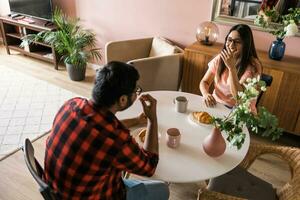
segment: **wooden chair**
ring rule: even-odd
[[[44,173],[43,169],[34,156],[34,149],[32,145],[32,144],[28,138],[26,138],[22,149],[24,153],[24,158],[27,166],[31,174],[40,187],[39,190],[41,194],[45,200],[53,200],[57,199],[55,194],[54,192],[47,183],[44,182],[42,178],[43,178]]]
[[[243,161],[240,165],[244,170],[248,169],[253,162],[254,162],[257,157],[263,154],[274,154],[280,156],[283,160],[287,162],[290,168],[291,174],[291,180],[286,183],[283,187],[277,189],[277,198],[280,200],[300,200],[300,149],[291,147],[270,145],[254,143],[251,143],[248,153]],[[208,188],[203,188],[199,190],[198,196],[198,200],[213,200],[211,199],[218,200],[241,200],[246,198],[232,196],[231,194],[225,194],[218,192],[209,190]],[[230,184],[232,183],[229,179],[226,184]]]

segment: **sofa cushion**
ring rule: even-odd
[[[151,48],[149,56],[150,57],[160,56],[169,55],[176,53],[177,49],[176,46],[172,45],[171,42],[163,38],[159,37],[154,37],[153,39]]]
[[[273,200],[277,200],[276,191],[271,184],[253,175],[246,170],[240,167],[237,167],[225,174],[210,180],[208,187],[209,190],[218,192],[238,197],[243,198],[254,200],[260,200],[264,199]]]

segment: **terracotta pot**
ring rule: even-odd
[[[220,156],[225,152],[226,148],[226,144],[224,139],[219,129],[215,128],[214,128],[211,134],[207,136],[204,140],[202,145],[203,147],[204,152],[208,155],[212,157],[216,157]]]

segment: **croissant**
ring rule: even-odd
[[[207,112],[203,112],[201,111],[199,112],[194,112],[192,113],[195,120],[202,123],[207,124],[211,124],[212,122],[212,118]]]
[[[146,129],[144,129],[140,131],[138,135],[139,139],[140,137],[141,142],[143,142],[144,144],[146,132]]]

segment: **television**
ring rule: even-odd
[[[33,17],[47,20],[48,21],[52,21],[52,1],[50,0],[9,0],[10,9],[13,14],[18,14]]]

